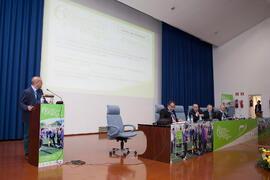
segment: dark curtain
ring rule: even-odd
[[[214,89],[213,70],[213,66],[212,45],[201,40],[167,24],[163,22],[162,27],[162,102],[165,106],[169,100],[173,100],[179,105],[184,105],[186,113],[189,105],[196,103],[201,107],[205,107],[209,104],[214,104]]]
[[[31,77],[40,74],[41,48],[44,0],[0,0],[0,59],[1,57],[0,64],[0,140],[6,140],[21,139],[23,136],[23,124],[20,117],[21,113],[18,104],[22,91],[31,84]]]

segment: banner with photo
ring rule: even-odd
[[[221,94],[221,103],[225,105],[225,107],[233,106],[234,104],[234,99],[232,94]]]
[[[258,143],[261,144],[270,144],[270,118],[258,118]]]
[[[39,167],[43,167],[52,165],[61,164],[63,163],[63,158],[64,136],[64,105],[62,104],[41,104],[40,115],[40,136],[39,157]]]
[[[245,120],[234,120],[220,121],[214,122],[214,150],[216,150],[223,147],[226,147],[244,142],[249,140],[255,137],[257,137],[258,131],[257,126],[258,128],[257,120],[255,119],[247,119]]]
[[[221,97],[221,103],[225,106],[227,115],[228,117],[233,118],[235,115],[235,109],[234,98],[232,94],[222,94]]]
[[[208,121],[207,122],[201,123],[194,123],[190,124],[186,122],[187,123],[176,123],[171,125],[171,154],[170,159],[171,163],[180,161],[192,158],[205,153],[214,151],[213,150],[213,123]]]

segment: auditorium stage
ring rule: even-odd
[[[49,180],[58,180],[63,179],[67,180],[96,179],[100,180],[105,179],[109,180],[112,179],[136,179],[140,180],[147,179],[180,179],[189,180],[198,179],[202,180],[221,179],[270,179],[270,173],[261,169],[255,168],[255,162],[260,158],[260,154],[258,150],[258,141],[256,140],[228,148],[215,152],[206,154],[186,161],[170,164],[140,158],[129,155],[125,158],[117,158],[109,157],[108,152],[112,147],[118,147],[119,143],[108,140],[106,134],[96,135],[72,136],[65,137],[64,160],[65,164],[60,166],[55,166],[39,169],[27,163],[23,155],[23,141],[4,141],[0,142],[0,180],[23,180],[25,179],[30,180],[34,179]],[[125,144],[132,149],[136,149],[140,155],[146,149],[146,139],[142,132],[136,132],[139,134]],[[86,165],[79,166],[71,165],[68,162],[72,160],[81,160],[86,161]],[[259,143],[270,146],[270,136],[265,139],[261,139]]]

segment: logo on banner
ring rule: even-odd
[[[217,129],[217,136],[222,139],[226,139],[227,140],[231,138],[231,137],[229,133],[230,132],[227,128],[223,128],[220,126],[218,126]]]
[[[247,129],[247,124],[242,124],[244,125],[240,125],[239,128],[239,136],[243,135],[246,131]]]
[[[48,116],[53,116],[58,117],[59,115],[59,110],[57,109],[49,108],[45,106],[42,110],[42,113],[46,114]]]

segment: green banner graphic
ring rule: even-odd
[[[62,104],[57,105],[55,104],[41,104],[40,120],[42,121],[43,120],[55,118],[64,118],[64,105]]]
[[[40,138],[39,159],[39,167],[41,167],[53,165],[60,164],[63,162],[64,132],[64,105],[62,104],[41,104],[40,115]]]
[[[215,150],[228,144],[234,141],[248,132],[252,130],[258,126],[257,121],[256,119],[249,119],[247,120],[240,120],[222,121],[214,122],[214,150]]]
[[[221,99],[222,105],[223,103],[226,107],[229,106],[233,105],[233,100],[234,102],[233,95],[231,94],[223,94],[221,95]]]

